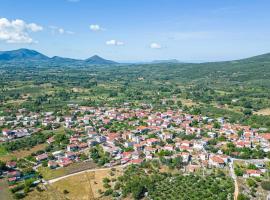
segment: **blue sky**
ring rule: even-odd
[[[270,0],[264,0],[135,0],[0,0],[0,50],[8,50],[20,48],[31,48],[50,56],[55,55],[76,58],[86,58],[95,54],[118,61],[142,61],[166,59],[178,59],[182,61],[210,61],[235,59],[270,52]]]

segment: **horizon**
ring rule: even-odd
[[[182,1],[170,0],[146,1],[126,1],[120,0],[116,2],[77,0],[66,0],[39,2],[32,0],[23,1],[15,0],[0,0],[1,5],[0,12],[0,51],[12,50],[22,48],[33,49],[50,57],[57,56],[79,59],[84,59],[94,55],[98,55],[107,59],[119,62],[147,62],[155,60],[167,60],[176,59],[183,62],[210,62],[236,60],[270,52],[270,42],[267,36],[270,32],[268,25],[270,21],[270,16],[268,9],[270,2],[263,0],[259,2],[241,0],[236,2],[231,0],[224,2],[218,2],[211,0],[207,0],[202,3],[198,0]]]
[[[167,62],[174,61],[181,63],[194,63],[194,64],[198,63],[202,63],[221,62],[227,62],[241,60],[250,58],[267,54],[270,54],[268,52],[257,55],[252,55],[252,56],[235,59],[227,60],[212,60],[208,61],[198,60],[193,60],[189,61],[187,60],[185,61],[172,58],[170,59],[164,59],[146,60],[130,61],[126,61],[107,59],[107,58],[97,54],[91,55],[85,58],[84,58],[64,57],[55,55],[50,56],[39,51],[34,49],[22,48],[18,48],[20,49],[15,49],[4,51],[0,50],[0,53],[5,53],[14,51],[25,50],[36,51],[36,52],[48,57],[49,59],[56,57],[71,59],[77,60],[81,60],[81,61],[89,59],[96,56],[102,59],[105,59],[110,61],[114,61],[118,63],[119,64],[150,64],[156,62],[164,62],[169,61]]]

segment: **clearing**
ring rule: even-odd
[[[30,193],[25,199],[28,200],[50,200],[59,199],[79,200],[77,199],[83,200],[106,199],[106,197],[101,197],[98,191],[100,190],[104,191],[103,184],[103,178],[108,177],[111,179],[116,178],[122,174],[123,170],[121,167],[115,167],[115,170],[113,171],[109,168],[105,170],[99,171],[94,171],[81,173],[77,175],[71,176],[60,180],[52,184],[46,185],[47,191],[39,192],[36,190]]]

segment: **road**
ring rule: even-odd
[[[126,165],[120,165],[112,167],[105,168],[91,169],[85,170],[78,172],[77,172],[70,174],[60,177],[46,181],[44,180],[42,181],[46,184],[51,184],[63,179],[73,176],[80,174],[82,174],[88,172],[104,171],[109,170],[113,168],[121,167],[122,168],[126,167],[129,164],[124,164]]]
[[[234,200],[237,200],[239,192],[239,189],[237,181],[237,176],[236,176],[234,171],[233,164],[234,159],[231,159],[233,160],[229,163],[230,175],[233,179],[234,181],[234,185],[235,189],[234,194]]]
[[[230,176],[233,178],[235,186],[234,199],[234,200],[238,200],[237,199],[239,193],[239,189],[237,181],[237,177],[234,172],[233,163],[235,161],[244,161],[250,163],[262,162],[269,161],[269,159],[265,158],[267,159],[241,159],[231,158],[231,162],[229,164],[230,172]],[[269,194],[266,200],[270,200],[270,194]]]

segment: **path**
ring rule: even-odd
[[[7,181],[5,180],[7,179],[0,179],[0,199],[11,200],[13,199],[9,190]]]
[[[91,169],[85,170],[78,172],[77,172],[67,175],[53,179],[46,181],[44,181],[46,185],[47,184],[51,184],[63,179],[73,176],[84,173],[88,172],[92,172],[103,171],[109,170],[113,168],[119,167],[123,167],[123,168],[127,166],[128,164],[124,165],[120,165],[112,167],[107,168]]]
[[[235,189],[234,194],[234,200],[237,200],[239,192],[239,189],[237,181],[237,177],[234,172],[233,163],[234,159],[231,159],[233,160],[229,163],[230,173],[230,174],[234,181],[234,185]]]

